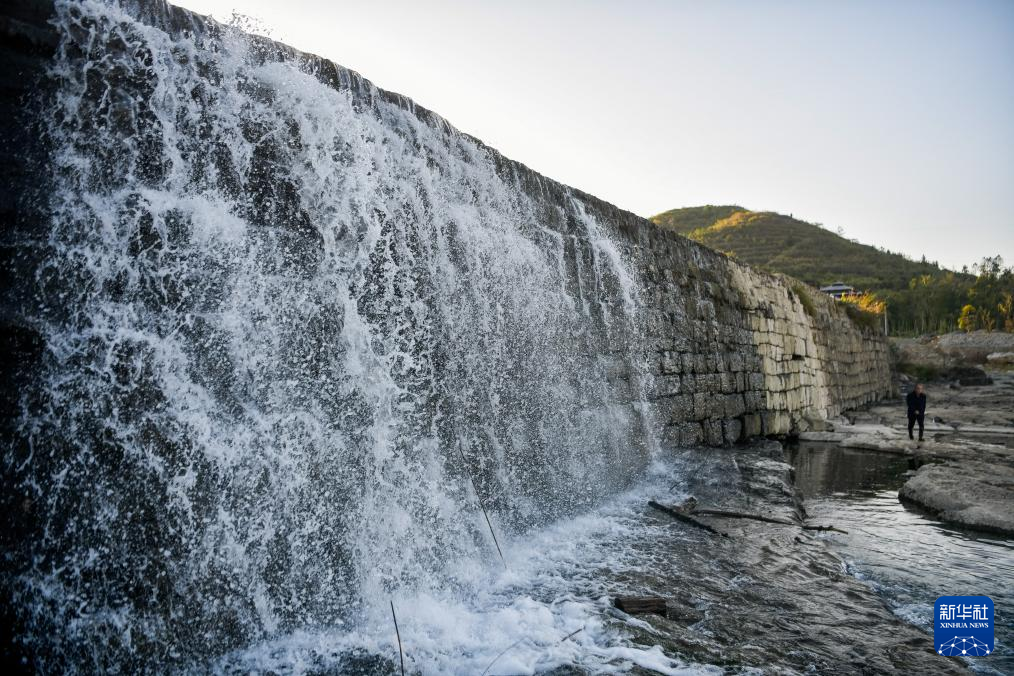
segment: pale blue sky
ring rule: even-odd
[[[826,2],[805,0],[724,2],[462,1],[177,0],[178,4],[225,20],[234,10],[259,20],[273,37],[357,70],[380,86],[409,96],[473,135],[544,174],[645,216],[678,206],[736,203],[756,210],[775,210],[844,230],[846,236],[957,267],[997,253],[1014,262],[1014,0]]]

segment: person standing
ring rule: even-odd
[[[916,422],[918,422],[919,428],[919,442],[923,441],[924,431],[924,422],[927,398],[922,383],[917,383],[913,391],[908,394],[906,398],[908,413],[908,430],[909,438],[913,440],[913,429]]]

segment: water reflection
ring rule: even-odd
[[[787,451],[795,472],[796,487],[804,494],[806,509],[812,522],[831,523],[848,533],[827,535],[830,545],[848,562],[850,572],[867,582],[881,595],[896,614],[932,633],[933,602],[941,595],[989,595],[996,605],[996,653],[988,658],[968,661],[975,670],[1014,674],[1014,541],[997,536],[956,529],[898,502],[898,491],[909,468],[909,458],[818,444],[806,444]]]

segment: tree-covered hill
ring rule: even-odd
[[[892,333],[905,334],[952,331],[958,328],[1014,331],[1014,268],[1006,267],[999,256],[987,257],[973,267],[973,273],[944,270],[934,262],[912,260],[903,255],[848,239],[821,226],[773,212],[753,212],[734,205],[708,206],[669,210],[650,219],[661,227],[674,231],[758,268],[786,274],[817,287],[843,280],[863,294],[848,300],[857,307],[878,312],[886,311]]]
[[[861,290],[899,290],[907,288],[914,277],[940,274],[944,271],[934,263],[911,260],[902,255],[853,241],[820,226],[773,212],[754,212],[734,206],[709,206],[670,210],[652,217],[652,221],[758,268],[787,274],[817,287],[841,280]]]
[[[650,220],[663,227],[683,235],[688,235],[695,230],[709,227],[715,223],[735,213],[747,211],[742,207],[734,205],[718,206],[710,205],[695,207],[690,207],[675,209],[653,216]]]

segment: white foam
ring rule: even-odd
[[[561,563],[524,547],[530,529],[589,509],[637,480],[656,448],[645,393],[649,376],[636,277],[611,233],[576,196],[548,206],[493,160],[486,149],[439,120],[424,122],[409,108],[326,86],[295,59],[278,63],[236,31],[204,35],[146,25],[112,2],[60,0],[55,23],[62,40],[50,75],[56,95],[46,127],[55,150],[49,251],[39,275],[57,299],[38,327],[46,339],[45,387],[21,427],[31,447],[57,454],[58,472],[34,455],[27,481],[47,529],[37,570],[26,571],[20,603],[35,612],[31,640],[69,650],[90,645],[96,661],[83,668],[154,658],[153,645],[192,659],[222,645],[280,640],[289,646],[346,635],[355,646],[390,646],[383,627],[392,595],[403,605],[413,658],[433,669],[464,661],[470,669],[508,647],[496,669],[536,669],[581,647],[581,661],[662,663],[659,655],[604,641],[599,600],[556,601],[507,591],[553,575]],[[501,575],[482,507],[511,551],[512,573]],[[144,588],[159,574],[158,603],[134,602],[121,590]],[[467,639],[473,630],[487,633],[488,650]],[[589,625],[569,641],[553,644],[580,622]],[[111,580],[108,587],[85,584],[94,577]]]
[[[657,494],[671,478],[671,469],[658,465],[640,485],[586,515],[558,522],[522,538],[511,538],[504,542],[508,568],[491,568],[478,561],[461,561],[449,571],[456,584],[437,593],[393,595],[407,667],[425,674],[523,674],[534,674],[564,665],[575,665],[594,673],[617,673],[636,666],[663,674],[722,673],[718,668],[685,662],[665,654],[659,646],[637,645],[624,626],[655,633],[651,624],[611,612],[608,576],[645,565],[638,553],[622,546],[636,537],[654,538],[651,522],[642,516],[646,498]],[[235,669],[299,674],[314,665],[338,664],[358,647],[397,662],[398,650],[390,611],[385,607],[351,631],[298,632],[225,657],[215,668],[224,671]]]

